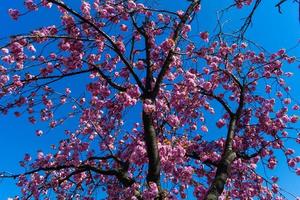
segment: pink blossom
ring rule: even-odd
[[[296,123],[298,120],[298,116],[294,115],[290,118],[290,119],[292,123]]]
[[[300,168],[297,168],[296,170],[296,174],[300,176]]]
[[[33,52],[37,52],[36,51],[35,47],[31,44],[29,45],[27,46],[29,47],[27,47],[29,51]]]
[[[44,153],[42,151],[38,151],[38,153],[37,157],[39,160],[44,158]]]
[[[274,169],[277,164],[277,162],[275,158],[273,157],[271,157],[268,161],[268,168],[273,169]]]
[[[200,34],[200,38],[206,42],[210,41],[209,40],[209,33],[207,32],[201,32]]]
[[[299,110],[300,106],[299,108],[299,104],[298,106],[297,104],[293,106],[292,109],[295,110]]]
[[[208,132],[208,130],[207,126],[203,125],[202,124],[201,129],[203,132]]]
[[[143,199],[154,200],[158,195],[158,188],[156,184],[152,182],[149,184],[150,186],[143,194]]]
[[[173,39],[169,38],[167,39],[163,42],[161,46],[164,51],[168,51],[172,49],[173,49],[174,45],[175,47],[175,41],[174,43]]]
[[[197,126],[198,125],[194,124],[191,126],[191,130],[197,130]]]
[[[7,54],[9,53],[9,49],[7,48],[2,48],[1,51],[2,53]]]
[[[276,53],[280,56],[281,56],[285,54],[286,50],[285,49],[281,49]]]
[[[119,40],[115,43],[121,53],[125,53],[126,50],[125,47],[124,43],[121,41]]]
[[[291,103],[291,99],[289,98],[285,98],[284,101],[285,104],[290,104]]]
[[[136,3],[133,1],[132,0],[128,1],[128,5],[127,3],[129,9],[135,9],[136,7]]]
[[[31,160],[31,157],[27,152],[24,156],[24,161],[27,162]]]
[[[270,85],[266,85],[265,88],[266,93],[270,93],[271,91],[271,86]]]
[[[151,113],[155,111],[156,110],[156,106],[149,100],[146,100],[143,105],[143,110],[147,113]]]
[[[249,45],[248,44],[244,42],[242,43],[241,44],[241,48],[245,48]]]
[[[223,119],[219,119],[216,124],[218,128],[222,128],[226,123],[226,120],[222,118]]]
[[[158,14],[157,15],[157,16],[159,20],[159,21],[164,22],[164,15],[160,13]]]
[[[6,84],[10,79],[8,75],[0,75],[0,82],[4,84]]]
[[[71,93],[71,92],[70,88],[66,88],[65,90],[65,94],[68,95],[72,94]]]
[[[9,9],[8,11],[10,16],[11,16],[12,19],[17,20],[18,20],[19,16],[20,16],[20,12],[16,9]]]
[[[141,60],[140,60],[135,64],[137,68],[137,69],[142,70],[144,69],[144,62]]]
[[[278,181],[278,177],[274,176],[270,179],[275,183]]]
[[[179,17],[183,17],[183,16],[185,12],[182,10],[178,10],[177,13]]]
[[[87,1],[82,1],[81,9],[83,14],[86,16],[84,17],[91,18],[90,12],[91,8],[91,7],[90,3],[86,2]]]
[[[121,30],[123,31],[127,31],[128,29],[128,27],[124,24],[121,25]]]
[[[288,159],[288,166],[293,167],[297,166],[296,165],[296,163],[294,159]]]
[[[274,193],[278,193],[279,189],[278,185],[276,184],[272,184],[272,190]]]
[[[285,155],[292,155],[294,152],[294,150],[292,149],[288,149],[285,151]]]
[[[37,130],[36,133],[37,136],[41,136],[43,133],[43,131],[41,130]]]
[[[211,90],[212,86],[212,83],[210,82],[205,82],[203,85],[203,89],[207,91]]]
[[[28,10],[37,10],[38,8],[36,4],[35,4],[33,0],[25,0],[24,3]]]
[[[180,125],[180,121],[176,115],[169,115],[167,119],[168,123],[173,127],[178,127]]]
[[[21,113],[19,112],[14,112],[14,113],[16,117],[20,117],[21,115]]]

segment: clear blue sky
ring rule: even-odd
[[[16,118],[10,114],[6,116],[0,116],[0,128],[1,132],[0,149],[0,171],[21,172],[22,169],[18,166],[18,162],[22,159],[25,152],[35,155],[37,150],[42,149],[46,152],[49,148],[50,144],[55,144],[62,136],[63,127],[55,129],[41,137],[36,137],[34,131],[47,126],[45,124],[29,125],[26,115],[20,118]],[[248,38],[255,41],[266,48],[267,50],[274,51],[282,47],[289,48],[295,46],[298,42],[300,38],[300,28],[298,18],[298,5],[288,2],[282,8],[284,14],[279,14],[274,6],[276,1],[263,1],[262,5],[257,11],[254,18],[254,22],[247,34]],[[34,13],[30,13],[16,22],[10,19],[7,14],[7,10],[12,7],[15,8],[20,8],[23,1],[19,0],[2,0],[0,10],[0,38],[8,36],[12,34],[25,33],[32,29],[41,27],[46,24],[58,24],[57,13],[43,9],[41,12]],[[203,0],[202,10],[200,15],[197,18],[197,26],[194,27],[195,34],[200,31],[206,30],[210,31],[215,27],[216,21],[215,17],[216,10],[232,3],[232,1],[226,0],[221,1],[219,0]],[[281,179],[279,183],[284,188],[290,192],[300,196],[300,178],[291,173],[286,166],[283,161],[274,172],[280,175]],[[5,180],[0,181],[0,200],[13,196],[18,193],[18,189],[15,185],[13,181]],[[241,19],[250,9],[234,10],[223,19],[229,19],[225,27],[229,30],[234,29]],[[185,8],[186,1],[182,0],[163,0],[163,6],[173,10]],[[289,83],[293,88],[293,94],[298,100],[300,96],[298,89],[300,77],[300,71],[297,71],[294,78],[289,79]],[[299,57],[300,51],[299,47],[289,52]],[[72,2],[70,5],[78,4],[79,0],[69,0],[66,2]],[[75,122],[70,121],[66,126],[76,126]],[[297,146],[297,152],[300,153],[300,148]]]

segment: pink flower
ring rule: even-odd
[[[135,65],[137,68],[137,69],[142,70],[144,69],[144,62],[141,60],[140,60],[136,62]]]
[[[37,136],[41,136],[43,133],[43,131],[41,130],[36,130],[36,134]]]
[[[291,99],[289,98],[285,98],[284,100],[284,104],[290,104],[291,103]]]
[[[65,104],[67,100],[67,98],[63,96],[62,96],[60,100],[61,105],[62,104]]]
[[[51,8],[52,7],[52,3],[48,2],[48,0],[41,0],[42,5],[48,8]]]
[[[201,129],[203,132],[208,132],[208,130],[207,126],[203,125],[202,124]]]
[[[144,112],[149,113],[151,113],[155,111],[156,110],[156,106],[149,100],[146,100],[143,105],[143,108]]]
[[[16,117],[20,117],[21,115],[21,113],[19,112],[14,112],[14,113]]]
[[[1,75],[0,78],[0,82],[5,84],[6,83],[10,80],[9,76],[7,75]]]
[[[182,30],[182,33],[183,37],[187,37],[187,33],[191,31],[191,26],[186,24],[186,26],[185,24]]]
[[[123,42],[119,40],[120,41],[118,41],[115,43],[121,53],[125,53],[125,49],[126,51],[125,46]]]
[[[50,127],[53,128],[57,126],[57,121],[51,121],[49,124]]]
[[[299,104],[298,106],[297,104],[293,106],[292,109],[295,110],[299,110],[300,106],[299,108]]]
[[[179,10],[178,12],[177,10],[177,13],[179,17],[183,17],[185,12],[183,10]]]
[[[297,168],[296,170],[296,174],[300,176],[300,168]]]
[[[293,115],[290,119],[290,120],[292,123],[296,123],[298,120],[298,116]]]
[[[191,130],[197,130],[197,126],[198,125],[194,124],[191,126]]]
[[[200,38],[206,42],[208,42],[209,41],[208,36],[209,38],[209,33],[207,32],[201,32],[200,34]]]
[[[32,1],[34,0],[25,0],[24,3],[27,9],[30,10],[37,10],[38,9],[37,5]]]
[[[241,42],[241,48],[245,48],[249,45],[248,44],[243,42],[242,44]]]
[[[175,115],[169,115],[167,119],[168,123],[173,127],[176,127],[180,125],[180,122],[177,116]]]
[[[225,124],[225,122],[226,124],[225,119],[221,118],[223,119],[219,119],[216,124],[218,128],[222,128]]]
[[[2,53],[7,54],[9,53],[9,49],[5,48],[3,48],[1,49]]]
[[[285,49],[281,49],[276,53],[280,56],[281,56],[285,54],[286,50]]]
[[[203,85],[203,89],[207,91],[211,90],[212,86],[212,83],[210,82],[205,82]]]
[[[136,3],[133,1],[132,0],[128,1],[128,5],[127,3],[129,9],[135,9],[136,7]]]
[[[158,191],[159,193],[157,185],[155,183],[151,182],[150,184],[149,182],[149,188],[144,192],[142,196],[143,196],[143,199],[147,199],[151,200],[152,199],[156,199],[157,195],[158,197]]]
[[[270,179],[275,183],[278,181],[278,177],[274,176]]]
[[[191,179],[194,172],[194,168],[190,166],[186,166],[180,170],[180,175],[183,182],[188,182],[186,183],[190,182]]]
[[[270,85],[266,85],[265,89],[266,93],[270,93],[271,91],[271,86]]]
[[[161,46],[164,51],[168,51],[172,49],[173,49],[173,48],[175,45],[175,43],[173,39],[169,38],[167,39],[163,42]]]
[[[283,131],[282,134],[282,136],[287,137],[288,136],[288,132],[287,131]]]
[[[273,169],[274,169],[277,163],[276,159],[273,157],[271,157],[268,161],[268,168]]]
[[[277,184],[272,184],[272,190],[274,193],[278,193],[278,188],[279,188]]]
[[[292,155],[294,152],[294,150],[292,149],[288,149],[285,151],[285,155]]]
[[[297,166],[296,165],[296,164],[295,160],[291,159],[289,159],[288,162],[288,166],[293,167]]]
[[[128,29],[128,27],[124,24],[121,25],[121,30],[123,31],[127,31]]]
[[[27,152],[24,157],[24,161],[28,162],[29,161],[31,160],[31,157]]]
[[[35,47],[31,44],[30,43],[27,47],[29,51],[33,52],[37,52],[36,51]]]
[[[42,151],[38,151],[37,158],[40,160],[44,158],[44,153]]]
[[[16,9],[9,9],[8,11],[10,16],[11,16],[12,19],[17,20],[18,20],[19,16],[20,16],[20,12]]]
[[[159,13],[157,16],[159,20],[159,21],[163,22],[164,21],[164,17],[163,14]]]
[[[90,14],[91,6],[88,2],[84,1],[83,1],[81,6],[81,10],[85,17],[91,18],[89,17],[91,17]]]
[[[68,95],[72,92],[71,91],[70,88],[66,88],[65,90],[65,94]]]

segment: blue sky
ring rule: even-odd
[[[19,172],[23,170],[18,166],[18,162],[23,158],[25,152],[31,153],[33,156],[40,149],[48,151],[50,144],[56,144],[59,139],[63,137],[62,133],[63,127],[55,129],[41,137],[35,137],[35,130],[46,127],[46,124],[42,124],[30,125],[26,117],[15,118],[11,113],[6,116],[0,116],[1,139],[0,142],[0,171]],[[268,51],[274,51],[283,47],[288,49],[294,46],[299,42],[300,36],[300,28],[298,18],[298,5],[288,2],[282,6],[283,14],[279,14],[274,5],[276,1],[263,1],[262,5],[255,14],[253,23],[246,35],[250,39],[265,47]],[[8,8],[20,8],[23,1],[17,0],[2,0],[0,10],[0,38],[6,37],[12,34],[25,33],[32,29],[38,28],[46,24],[50,25],[58,22],[57,13],[50,10],[43,9],[42,11],[35,13],[29,13],[16,22],[10,19],[7,14]],[[216,11],[223,7],[232,3],[232,1],[226,0],[221,1],[217,0],[203,0],[202,10],[195,22],[195,26],[192,27],[196,35],[200,31],[209,31],[213,30],[216,24]],[[280,185],[288,191],[300,196],[300,178],[293,175],[284,164],[280,164],[274,172],[281,175]],[[228,20],[225,27],[229,31],[235,29],[249,9],[240,10],[234,9],[228,15],[224,16],[224,20]],[[12,180],[2,180],[0,183],[0,199],[5,199],[18,193],[18,189]],[[186,1],[180,0],[164,0],[161,6],[174,10],[185,8]],[[298,89],[300,74],[299,70],[292,70],[296,72],[296,76],[288,80],[293,89],[292,93],[295,98],[299,99],[300,95]],[[300,47],[292,49],[289,53],[294,55],[300,57]],[[66,2],[73,2],[69,5],[78,5],[79,0],[69,0]],[[75,126],[74,120],[65,125]],[[300,153],[300,148],[297,146],[297,152]],[[0,41],[1,46],[4,41]],[[64,84],[70,84],[69,81]]]

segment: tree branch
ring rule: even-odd
[[[191,15],[194,11],[196,7],[200,5],[201,0],[194,0],[189,6],[181,20],[174,32],[172,38],[175,44],[175,48],[177,46],[179,39],[180,34],[182,29],[184,25],[188,20]],[[172,61],[172,57],[174,53],[173,50],[170,50],[159,73],[153,90],[151,96],[152,99],[155,99],[159,91],[160,86],[162,81],[165,74],[169,68],[169,64],[170,65]]]
[[[56,0],[47,0],[50,2],[65,9],[65,10],[69,12],[84,22],[92,27],[109,42],[112,46],[114,50],[120,58],[132,75],[137,83],[141,90],[145,91],[143,84],[136,73],[135,73],[131,64],[127,60],[123,54],[119,49],[118,47],[112,39],[96,25],[92,22],[81,15],[69,7],[65,4],[60,1]]]
[[[211,97],[218,101],[229,114],[231,117],[233,114],[233,113],[230,108],[228,104],[221,98],[217,96],[212,93],[209,93],[202,89],[198,92],[200,92],[200,94],[210,97]]]
[[[88,61],[83,60],[83,62],[87,63],[89,65],[93,66],[93,69],[97,71],[103,79],[105,79],[106,82],[112,87],[120,91],[124,91],[122,92],[126,91],[126,88],[119,85],[115,83],[111,80],[111,78],[104,74],[100,68],[98,68],[100,67],[92,63],[86,62]]]
[[[281,0],[274,6],[278,8],[278,12],[281,14],[282,14],[281,7],[281,5],[287,1],[288,0]]]
[[[218,165],[217,163],[211,160],[208,159],[204,161],[201,163],[205,164],[209,166],[217,167]],[[201,157],[194,152],[190,153],[192,154],[186,154],[187,157],[197,160],[200,160],[201,162]]]

